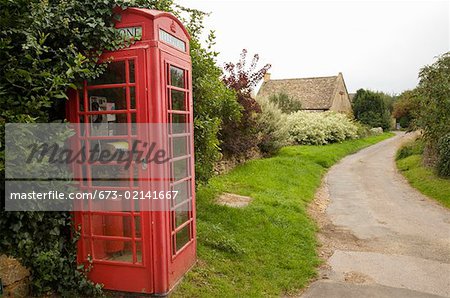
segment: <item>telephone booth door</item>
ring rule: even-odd
[[[92,261],[93,265],[89,277],[97,283],[103,283],[107,289],[135,292],[153,292],[153,280],[151,266],[151,245],[152,233],[151,228],[152,212],[140,212],[141,208],[131,205],[143,202],[132,200],[112,200],[112,191],[121,196],[126,192],[141,191],[148,189],[148,173],[140,164],[132,163],[126,171],[122,165],[115,164],[114,160],[106,163],[97,162],[81,164],[77,170],[81,179],[80,188],[88,193],[100,195],[104,197],[109,194],[110,200],[101,201],[89,200],[83,203],[85,212],[76,212],[77,223],[81,223],[81,235],[78,258],[80,262]],[[88,151],[96,148],[113,153],[119,150],[128,150],[135,140],[148,139],[148,132],[134,123],[146,123],[148,101],[146,93],[145,49],[128,49],[106,55],[104,59],[112,59],[105,73],[96,80],[84,83],[83,89],[78,92],[76,99],[71,101],[71,108],[70,119],[71,123],[84,123],[79,146]]]

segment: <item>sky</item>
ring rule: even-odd
[[[450,1],[338,1],[292,1],[254,0],[234,1],[176,0],[177,4],[211,13],[205,20],[205,30],[215,30],[217,36],[215,49],[219,52],[218,62],[221,67],[226,62],[237,62],[242,49],[246,48],[251,56],[259,53],[261,66],[269,62],[272,66],[270,71],[272,79],[280,79],[337,75],[342,71],[349,93],[354,92],[361,87],[393,94],[414,88],[418,82],[418,73],[423,66],[433,63],[437,56],[450,50]]]

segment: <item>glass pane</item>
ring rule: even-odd
[[[174,204],[175,205],[179,204],[184,201],[188,200],[190,196],[189,192],[191,183],[191,180],[187,180],[189,181],[186,181],[179,183],[172,187],[173,191],[177,191],[177,193],[175,197]]]
[[[140,242],[136,242],[136,251],[137,263],[142,263],[142,243]]]
[[[190,219],[190,202],[186,202],[188,203],[184,204],[178,208],[174,211],[175,219],[175,226],[178,227]]]
[[[176,114],[172,114],[172,134],[188,133],[188,130],[187,115]]]
[[[91,165],[92,185],[95,186],[99,186],[122,187],[128,187],[130,182],[129,174],[129,170],[125,168],[127,165]]]
[[[184,85],[184,72],[182,69],[172,66],[170,66],[170,72],[171,80],[170,85],[173,86],[182,88],[186,87]]]
[[[80,111],[84,111],[84,93],[83,89],[81,89],[76,92],[78,92],[79,100],[79,109]]]
[[[81,184],[84,186],[87,186],[88,182],[87,184],[87,178],[86,180],[87,174],[87,167],[84,165],[83,164],[80,168],[80,170],[79,177],[75,177],[81,180]]]
[[[124,114],[108,114],[90,115],[89,120],[91,124],[90,127],[90,136],[119,136],[128,134],[128,126],[127,115],[123,113]],[[115,121],[108,122],[111,119],[115,119]]]
[[[189,167],[188,162],[189,164],[189,159],[181,159],[183,160],[174,161],[173,164],[173,174],[172,178],[175,180],[179,180],[183,178],[188,177],[189,173]]]
[[[88,91],[88,96],[89,110],[92,111],[120,110],[127,110],[126,99],[126,91],[125,93],[126,87],[121,88],[97,89]],[[115,121],[113,115],[106,121]]]
[[[189,242],[190,238],[190,224],[187,225],[179,231],[177,232],[176,237],[176,249],[177,251],[181,249],[185,244]]]
[[[82,225],[82,235],[89,236],[90,236],[90,226],[89,215],[87,214],[83,214]]]
[[[172,104],[171,109],[174,110],[186,110],[185,107],[185,92],[183,92],[176,90],[171,90],[171,94]]]
[[[133,255],[131,242],[127,241],[117,240],[100,240],[94,239],[94,245],[95,259],[100,260],[104,260],[120,262],[133,262]]]
[[[93,234],[100,236],[109,236],[132,237],[131,217],[118,216],[114,215],[92,215],[93,225]]]
[[[85,128],[86,126],[84,122],[85,122],[85,117],[83,116],[79,116],[79,123],[81,123],[77,126],[77,130],[76,133],[80,136],[85,136],[86,133]]]
[[[189,154],[188,147],[188,137],[174,137],[173,140],[173,152],[172,150],[173,157],[185,156],[185,155]]]
[[[135,109],[136,105],[136,100],[135,87],[130,87],[130,107],[131,109]]]
[[[137,121],[135,112],[134,114],[133,112],[131,115],[131,134],[133,135],[137,135],[137,129],[138,125],[136,125]]]
[[[84,251],[84,255],[87,260],[88,256],[91,256],[92,258],[92,254],[90,244],[90,238],[83,238],[83,245]]]
[[[129,160],[130,156],[129,155],[130,151],[128,150],[130,146],[127,140],[121,139],[103,139],[101,140],[91,140],[89,144],[90,146],[89,151],[86,151],[87,154],[86,157],[90,162],[100,162],[104,164],[108,164],[112,161],[118,161],[124,163]],[[97,176],[92,173],[92,177],[103,178],[107,178],[102,175]],[[125,167],[120,168],[109,168],[114,171],[120,170]],[[116,173],[111,173],[110,177],[116,177]]]
[[[120,83],[125,83],[125,61],[116,61],[118,62],[113,62],[109,63],[105,72],[98,78],[88,82],[89,85],[113,84]]]
[[[134,60],[129,60],[129,71],[130,79],[130,83],[134,83],[135,81],[135,65]]]
[[[135,223],[135,236],[136,238],[140,238],[142,237],[141,232],[141,217],[134,217]]]
[[[136,165],[136,164],[134,161],[131,165],[133,169],[133,186],[137,187],[138,186],[139,186],[140,179],[139,172],[139,166],[140,168],[141,164]],[[139,209],[133,209],[136,210],[141,210]]]

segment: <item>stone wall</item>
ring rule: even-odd
[[[28,269],[21,265],[19,261],[11,257],[4,255],[0,255],[0,276],[1,282],[3,286],[3,296],[2,296],[0,292],[0,297],[17,297],[18,298],[25,297],[29,297],[29,279],[30,273]]]
[[[254,159],[262,158],[263,156],[259,150],[255,149],[252,150],[244,155],[239,156],[223,157],[220,161],[215,164],[214,169],[215,174],[218,175],[227,173],[240,164],[242,164],[249,160]]]

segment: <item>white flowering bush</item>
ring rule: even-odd
[[[286,126],[289,134],[289,141],[294,144],[317,145],[322,145],[335,142],[341,142],[347,139],[354,139],[358,137],[358,128],[353,121],[349,119],[346,115],[339,113],[332,112],[314,113],[300,111],[291,114],[287,116]]]

